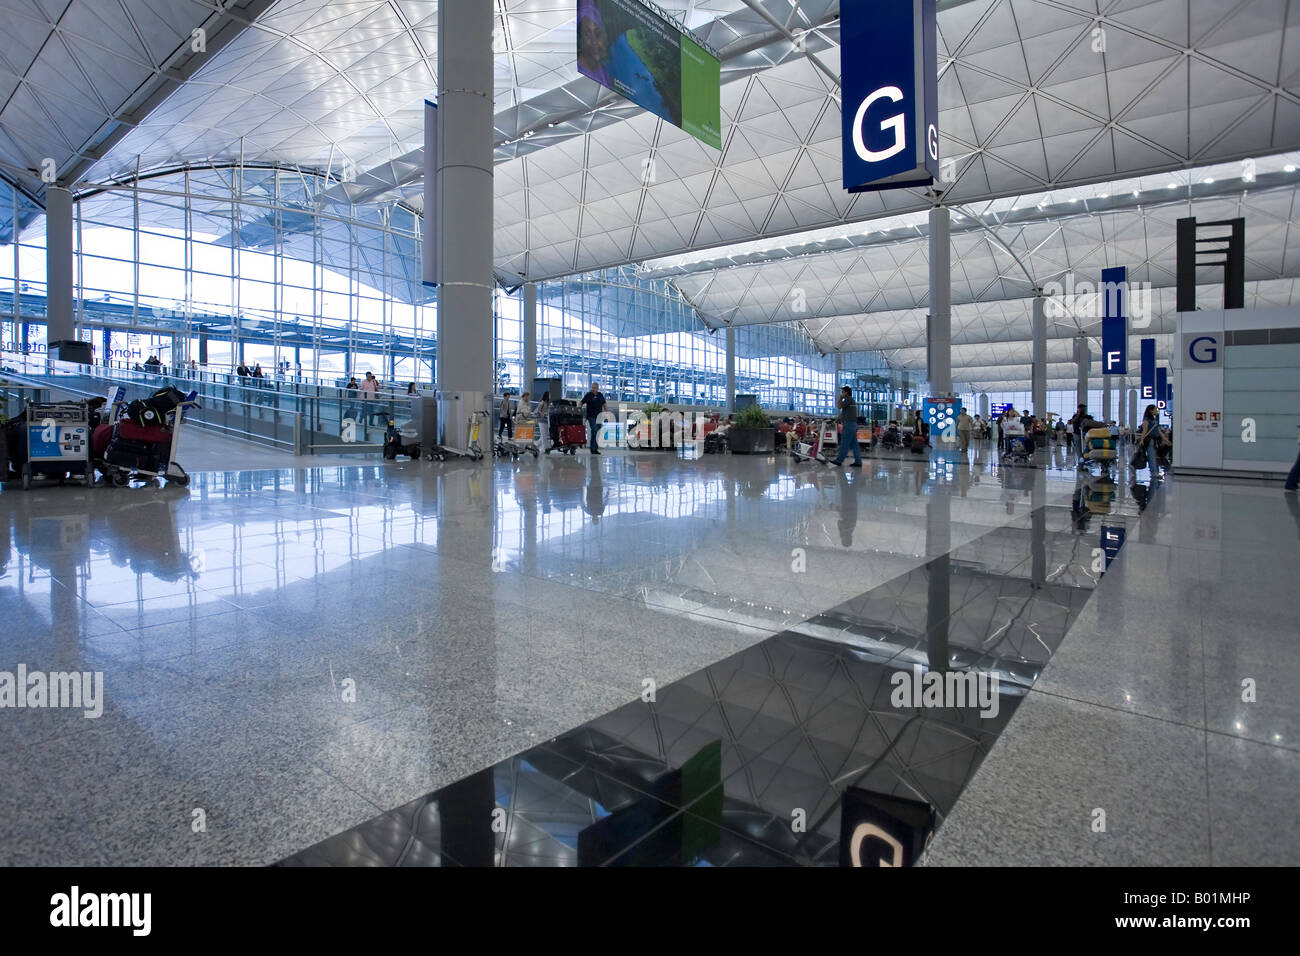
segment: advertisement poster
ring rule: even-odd
[[[718,59],[664,18],[637,0],[578,0],[577,53],[578,71],[715,148],[721,149],[720,66]]]

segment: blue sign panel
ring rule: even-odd
[[[1103,268],[1102,275],[1102,374],[1127,374],[1127,267]]]
[[[1163,366],[1159,366],[1156,371],[1155,395],[1158,396],[1157,407],[1163,409],[1167,407],[1167,403],[1169,396],[1169,385],[1167,377],[1167,369]]]
[[[845,0],[840,4],[843,182],[846,191],[859,192],[931,184],[939,174],[938,128],[936,0]]]
[[[1108,570],[1112,562],[1117,556],[1124,543],[1126,536],[1126,529],[1122,527],[1109,526],[1103,525],[1100,530],[1100,542],[1105,560],[1105,569]]]
[[[957,431],[956,420],[962,409],[962,405],[959,399],[949,398],[927,397],[923,403],[923,417],[929,427],[933,443],[937,444],[936,440],[951,443],[957,442]]]
[[[1153,402],[1156,398],[1156,340],[1152,338],[1145,338],[1140,341],[1140,399],[1145,402]]]

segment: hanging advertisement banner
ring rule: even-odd
[[[1140,341],[1140,399],[1144,402],[1153,402],[1156,397],[1155,385],[1156,367],[1156,340],[1152,338],[1145,338]]]
[[[1156,369],[1155,395],[1158,396],[1156,402],[1158,409],[1164,409],[1168,407],[1169,390],[1168,375],[1168,371],[1163,365]]]
[[[851,193],[930,184],[939,176],[938,128],[936,0],[843,0],[840,7],[843,185]]]
[[[720,60],[668,19],[638,0],[577,0],[577,64],[579,72],[678,127],[716,149],[721,149]]]
[[[1102,269],[1102,374],[1127,375],[1127,268],[1122,266]]]

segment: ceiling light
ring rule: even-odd
[[[1098,198],[1103,199],[1108,199],[1109,197],[1109,193],[1101,193]]]
[[[1284,172],[1292,173],[1296,171],[1297,167],[1293,164],[1287,164],[1284,168]]]
[[[1136,198],[1140,196],[1140,190],[1135,189],[1132,194],[1134,198]]]
[[[1213,184],[1215,180],[1213,177],[1206,177],[1203,181],[1204,184]]]
[[[1174,182],[1170,182],[1167,187],[1167,188],[1172,189],[1174,189],[1178,187],[1178,183]]]

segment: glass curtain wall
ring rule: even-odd
[[[389,386],[432,385],[436,367],[436,300],[421,280],[421,220],[403,201],[350,205],[338,180],[303,170],[235,165],[177,169],[98,187],[80,194],[75,205],[74,279],[80,337],[94,343],[96,360],[138,365],[154,355],[169,367],[192,363],[203,370],[228,372],[243,363],[273,375],[334,383],[370,371]],[[721,407],[726,403],[726,331],[709,329],[672,284],[643,278],[627,267],[538,284],[537,375],[562,378],[565,394],[576,398],[595,377],[613,400]],[[799,324],[737,327],[736,388],[772,411],[832,412],[836,385],[834,356],[819,355]],[[44,221],[40,208],[19,191],[0,181],[0,349],[44,352],[45,276]],[[523,385],[522,289],[495,294],[496,386],[518,391]]]

